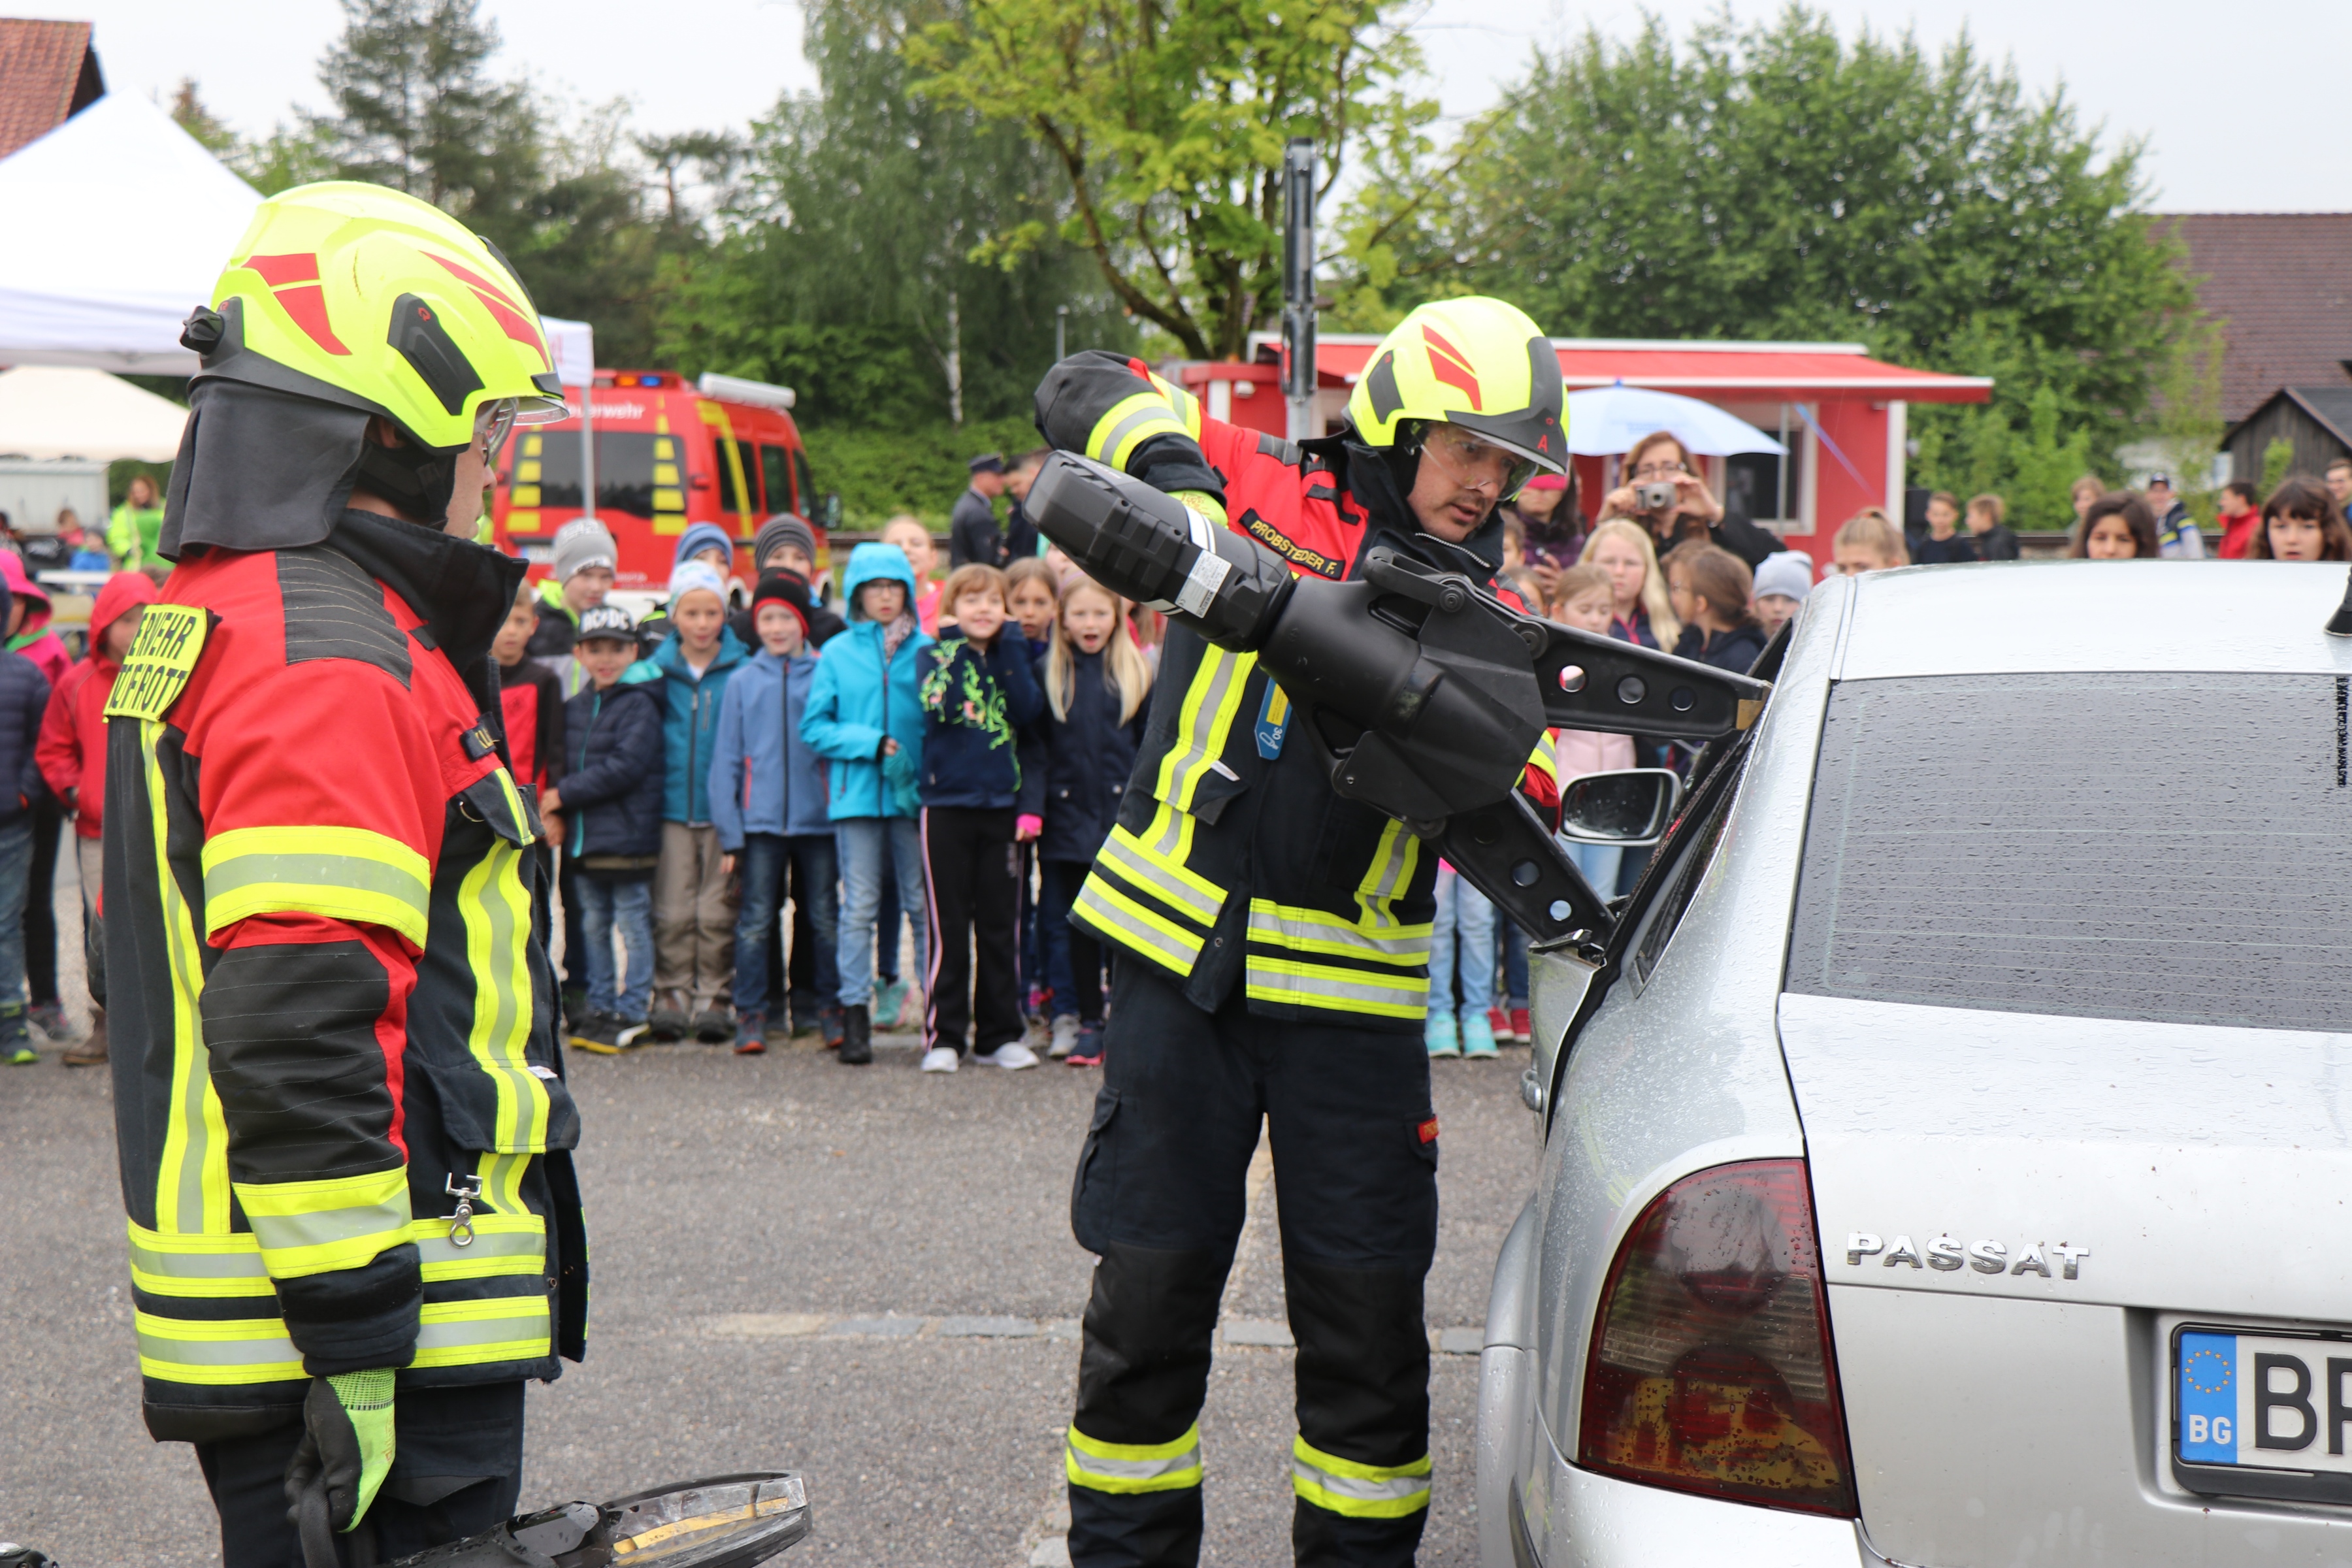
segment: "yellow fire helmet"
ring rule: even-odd
[[[197,379],[227,378],[387,416],[420,446],[446,453],[466,447],[484,424],[540,423],[563,416],[562,391],[535,309],[517,275],[495,247],[434,205],[386,187],[352,181],[297,186],[262,203],[215,289],[213,307],[192,315],[183,342],[205,357]]]
[[[1408,445],[1427,423],[1453,422],[1516,454],[1526,465],[1565,473],[1568,458],[1563,384],[1556,351],[1533,321],[1515,306],[1490,297],[1465,297],[1432,302],[1414,309],[1381,343],[1349,398],[1347,415],[1360,439],[1376,448]]]

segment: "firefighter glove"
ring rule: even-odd
[[[352,1531],[367,1512],[383,1481],[394,1455],[394,1372],[388,1369],[340,1373],[314,1379],[304,1404],[305,1433],[289,1467],[286,1482],[290,1519],[298,1521],[303,1495],[321,1489],[326,1495],[330,1523],[339,1531]]]

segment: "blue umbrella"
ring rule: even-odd
[[[1714,456],[1748,453],[1786,455],[1783,444],[1714,405],[1685,396],[1646,388],[1628,387],[1622,380],[1610,386],[1570,392],[1566,396],[1570,451],[1576,455],[1613,456],[1626,452],[1637,439],[1661,430],[1672,433],[1694,453]]]

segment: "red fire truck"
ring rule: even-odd
[[[809,521],[817,533],[819,581],[830,568],[824,500],[817,496],[792,409],[791,388],[708,374],[696,384],[668,371],[599,370],[590,405],[597,514],[619,546],[616,589],[657,594],[668,581],[678,535],[693,522],[715,522],[737,542],[733,575],[750,581],[751,539],[766,517],[790,510]],[[533,576],[543,575],[556,531],[583,512],[583,429],[578,417],[517,429],[493,494],[493,524],[499,545],[535,563]]]

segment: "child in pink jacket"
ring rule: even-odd
[[[1559,623],[1599,635],[1608,635],[1612,613],[1612,587],[1607,575],[1595,567],[1577,566],[1562,571],[1552,601],[1552,618]],[[1636,766],[1633,739],[1624,735],[1565,729],[1553,731],[1559,780],[1563,789],[1573,778],[1591,773],[1627,770]],[[1563,840],[1563,845],[1594,889],[1606,899],[1615,892],[1622,852],[1622,847]]]

